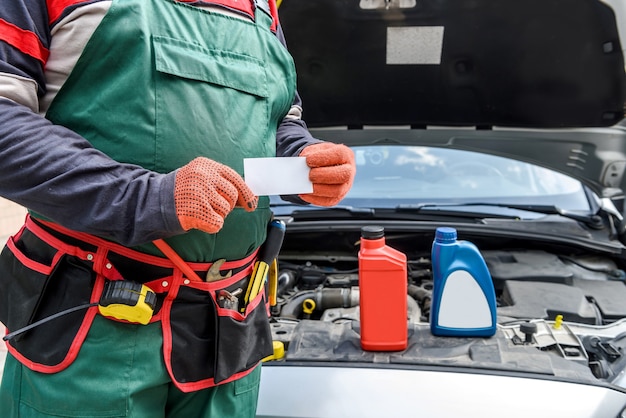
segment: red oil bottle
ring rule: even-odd
[[[406,255],[386,245],[385,241],[384,230],[383,226],[364,226],[361,231],[361,246],[358,254],[359,264],[359,275],[361,346],[364,350],[373,351],[397,351],[404,350],[407,346],[408,325],[407,320],[407,260]]]

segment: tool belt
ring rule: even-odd
[[[256,252],[241,260],[227,261],[220,268],[233,273],[230,277],[209,283],[189,280],[169,259],[138,252],[118,244],[87,234],[69,230],[56,224],[27,216],[24,226],[8,242],[0,254],[0,321],[6,325],[8,333],[60,312],[83,304],[96,303],[100,300],[106,281],[129,280],[144,284],[156,293],[156,306],[151,322],[161,322],[163,337],[163,353],[166,367],[174,384],[186,393],[234,380],[247,374],[265,357],[273,353],[265,288],[241,310],[221,307],[217,297],[222,289],[234,294],[236,289],[246,289],[256,256]],[[98,310],[97,305],[67,314],[20,334],[8,341],[8,351],[30,369],[45,373],[56,373],[68,367],[75,359]],[[212,263],[186,263],[201,277],[205,276]]]

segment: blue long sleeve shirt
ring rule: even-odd
[[[175,172],[162,174],[150,171],[134,165],[119,163],[91,146],[89,142],[65,127],[51,124],[45,117],[47,107],[71,70],[82,48],[108,9],[110,0],[13,0],[0,9],[0,195],[57,222],[65,227],[110,238],[128,246],[184,233],[176,216],[174,197]],[[303,107],[297,93],[290,111],[277,129],[277,156],[296,156],[306,146],[319,140],[312,137],[301,117]],[[231,15],[238,12],[207,2],[193,2]],[[284,45],[286,43],[279,25],[275,33]]]

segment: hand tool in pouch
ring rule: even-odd
[[[226,274],[222,275],[220,269],[222,265],[226,262],[226,259],[221,258],[212,263],[212,264],[208,270],[206,276],[206,282],[212,282],[222,280],[228,278],[232,276],[232,270],[229,270]]]
[[[266,276],[272,264],[278,255],[285,235],[286,226],[283,221],[275,219],[270,222],[266,239],[260,250],[259,257],[255,263],[254,267],[244,300],[246,305],[257,296],[261,289],[265,281]],[[245,311],[245,304],[242,310]]]
[[[276,306],[277,302],[278,280],[278,266],[277,261],[275,258],[269,268],[268,275],[268,282],[269,286],[268,301],[271,306]]]

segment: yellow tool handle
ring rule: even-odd
[[[271,306],[276,306],[277,302],[278,278],[278,264],[275,258],[269,268],[268,275],[269,289],[268,300]]]
[[[269,265],[263,261],[256,261],[253,272],[248,288],[245,299],[248,303],[255,298],[259,293],[262,286],[265,280],[265,277],[269,269]]]
[[[277,219],[273,219],[268,226],[268,233],[266,239],[259,252],[259,258],[255,263],[254,267],[244,300],[246,305],[258,295],[263,285],[270,266],[277,258],[284,238],[286,227],[285,223]],[[241,308],[241,312],[245,312],[245,306]]]

